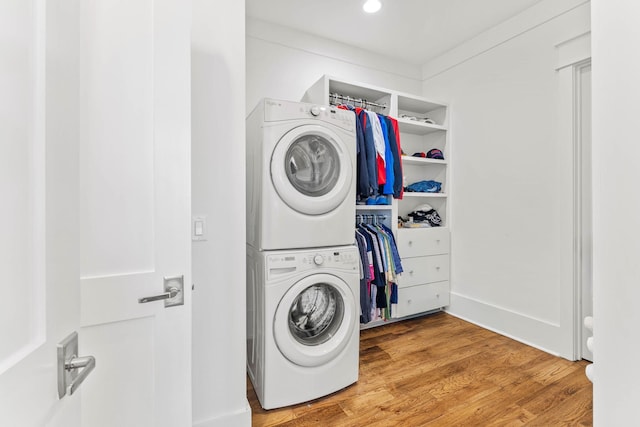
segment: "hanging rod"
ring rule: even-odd
[[[367,221],[373,221],[376,225],[378,221],[384,221],[387,217],[386,215],[378,214],[356,214],[356,222],[359,223],[370,223]]]
[[[384,109],[388,108],[386,104],[381,104],[376,102],[368,101],[366,99],[351,97],[347,95],[343,95],[338,93],[329,93],[330,105],[351,104],[366,109],[369,107]]]

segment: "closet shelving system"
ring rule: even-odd
[[[389,199],[390,205],[356,205],[356,214],[378,215],[394,233],[405,272],[398,279],[398,304],[392,310],[392,320],[401,320],[442,309],[450,303],[450,223],[449,194],[450,173],[449,108],[447,104],[433,101],[415,95],[325,75],[306,91],[302,101],[325,105],[348,103],[396,118],[399,126],[402,151],[402,164],[405,186],[418,181],[433,180],[442,183],[441,192],[435,193],[404,192],[403,200]],[[442,219],[441,227],[421,228],[398,227],[397,217],[407,218],[408,214],[427,205],[435,209]],[[434,148],[441,150],[444,155],[444,160],[412,156],[416,153],[425,153]],[[376,321],[360,326],[366,328],[384,324],[384,321]]]

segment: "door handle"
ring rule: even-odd
[[[140,298],[138,300],[139,303],[145,303],[162,300],[165,300],[173,298],[178,295],[179,291],[179,289],[175,287],[171,287],[168,292],[163,293],[158,295]]]
[[[58,392],[59,400],[67,394],[72,395],[94,369],[96,364],[94,356],[78,357],[78,335],[75,331],[57,345]]]
[[[142,304],[151,302],[164,300],[165,304],[165,307],[170,307],[184,304],[184,276],[176,276],[174,277],[164,277],[164,293],[157,295],[143,297],[138,299],[138,303]]]
[[[75,357],[65,364],[65,370],[70,371],[78,369],[83,368],[75,379],[71,381],[68,387],[68,391],[71,396],[91,372],[95,367],[95,358],[92,356],[86,356],[82,357]]]

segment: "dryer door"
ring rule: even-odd
[[[295,128],[286,133],[277,144],[272,155],[270,169],[272,182],[280,198],[291,208],[306,215],[320,215],[331,211],[340,205],[349,195],[354,172],[352,162],[353,154],[347,151],[347,146],[337,134],[327,127],[318,125],[304,125]]]
[[[329,274],[315,274],[304,278],[290,288],[281,300],[275,313],[273,329],[275,341],[281,353],[294,364],[307,367],[319,366],[328,362],[339,355],[352,338],[353,330],[356,326],[356,302],[352,291],[342,279]]]

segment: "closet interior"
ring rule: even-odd
[[[372,295],[370,284],[364,287],[369,302],[378,300],[384,307],[370,316],[362,315],[361,329],[378,326],[390,321],[396,321],[440,310],[447,306],[450,300],[450,210],[449,206],[451,154],[448,128],[449,108],[447,104],[406,93],[325,75],[306,91],[301,101],[324,105],[349,105],[356,109],[360,108],[394,118],[397,122],[397,141],[401,151],[399,158],[401,168],[400,181],[401,192],[385,195],[386,199],[374,204],[359,202],[356,206],[356,222],[358,228],[388,230],[398,255],[399,270],[388,274],[384,286],[374,286],[376,294]],[[388,307],[379,299],[379,291],[385,291]],[[367,304],[361,303],[361,311],[367,313]]]

